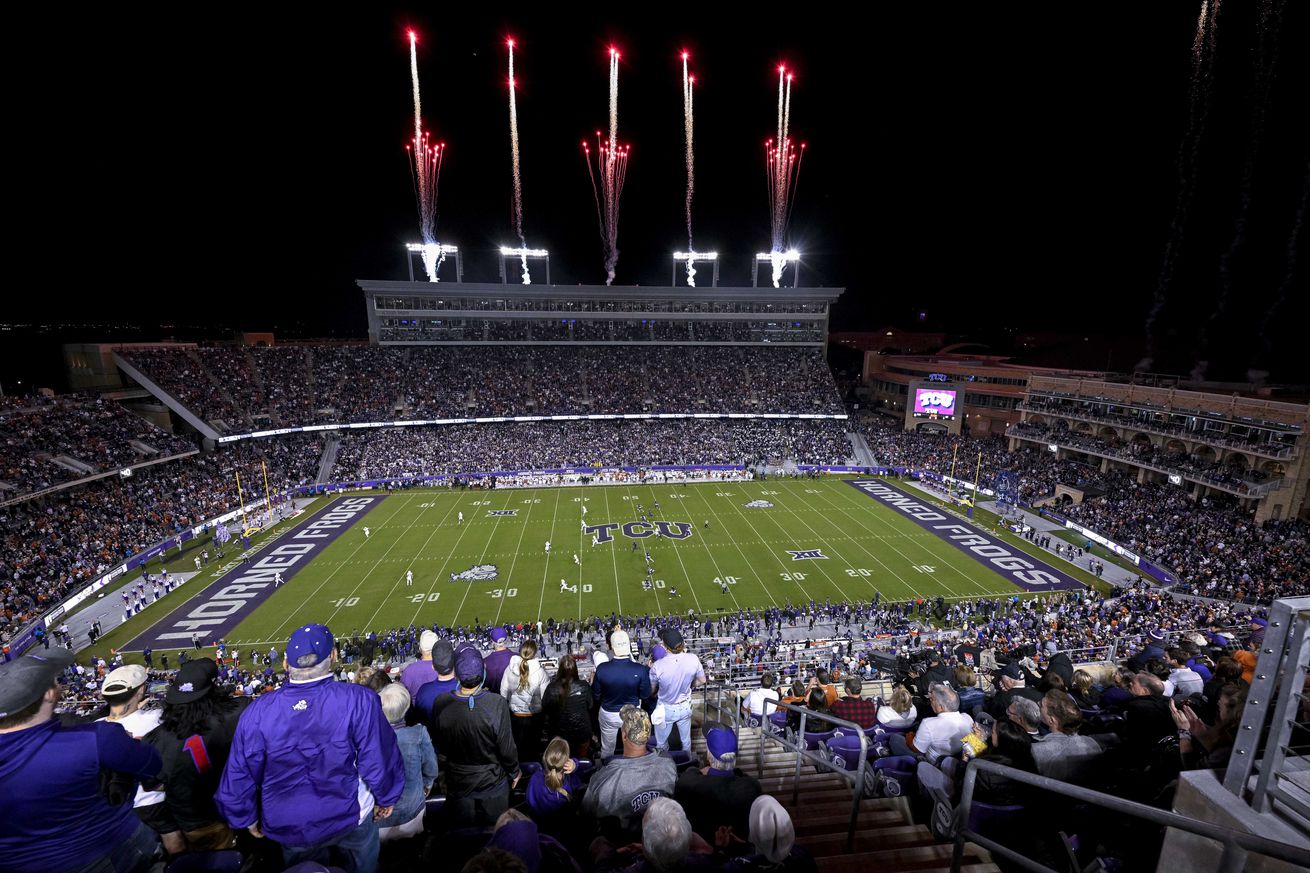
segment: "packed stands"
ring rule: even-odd
[[[89,396],[68,395],[59,397],[5,398],[7,402],[0,409],[0,500],[6,500],[72,480],[194,450],[193,444],[169,433],[123,408],[115,402]]]
[[[116,564],[187,527],[195,526],[236,506],[235,474],[263,494],[261,461],[267,465],[270,489],[275,493],[313,480],[322,450],[322,437],[305,435],[275,442],[241,444],[232,448],[149,467],[130,478],[113,477],[55,493],[37,501],[17,503],[0,508],[0,638],[9,633]]]
[[[851,453],[843,421],[745,421],[649,420],[512,423],[443,426],[434,428],[398,428],[346,436],[339,449],[333,479],[345,481],[526,469],[549,469],[630,465],[745,464],[796,462],[806,464],[845,465]]]
[[[748,412],[841,414],[842,407],[830,372],[819,349],[670,346],[639,347],[479,346],[405,348],[345,345],[304,347],[295,346],[156,349],[125,351],[126,359],[204,419],[238,423],[270,422],[277,426],[393,420],[518,415],[607,414],[653,412]]]
[[[296,630],[286,647],[240,651],[228,644],[154,655],[150,670],[83,658],[60,669],[66,718],[120,721],[149,748],[131,770],[142,783],[158,776],[173,815],[210,824],[184,832],[144,804],[105,807],[87,828],[117,824],[160,855],[219,848],[239,853],[251,870],[284,870],[314,826],[296,816],[248,832],[249,813],[262,793],[262,817],[279,821],[278,806],[320,797],[318,822],[343,820],[323,842],[344,862],[395,870],[439,861],[452,869],[611,871],[663,859],[664,869],[830,871],[946,867],[951,851],[935,811],[959,801],[965,774],[976,759],[1011,767],[979,773],[973,797],[985,814],[971,828],[1037,859],[1065,842],[1081,862],[1100,859],[1134,869],[1154,869],[1162,830],[1137,819],[1068,812],[1062,799],[1005,776],[1017,770],[1168,810],[1181,772],[1226,768],[1266,622],[1261,611],[1178,600],[1158,591],[1133,590],[1111,598],[1087,594],[960,603],[936,638],[908,634],[923,619],[923,605],[852,602],[740,613],[712,618],[626,616],[578,621],[531,618],[492,627],[360,629],[334,637],[319,625]],[[229,741],[211,744],[214,774],[197,796],[193,777],[167,763],[188,740],[179,724]],[[43,709],[0,739],[14,766],[0,772],[0,787],[48,761],[22,735],[49,724]],[[1084,671],[1057,646],[1117,633],[1122,645],[1117,662]],[[49,857],[76,850],[39,832],[34,805],[9,805],[7,821]],[[353,787],[364,781],[381,822],[324,805],[338,782]],[[93,779],[75,793],[63,780],[40,807],[42,825],[60,818],[64,804],[95,797]],[[864,800],[847,787],[860,736],[826,722],[836,717],[863,728],[869,780],[856,775]],[[305,757],[278,752],[286,742],[317,743],[320,736],[342,738]],[[997,870],[979,848],[967,847],[962,870]],[[281,730],[279,710],[306,709],[293,736]],[[670,719],[684,698],[691,701],[687,735]],[[894,669],[885,669],[877,653],[902,655]],[[20,860],[31,847],[12,844],[7,857]],[[811,640],[816,622],[826,626],[822,645]],[[1310,725],[1310,710],[1294,714],[1302,730]],[[294,792],[275,787],[295,773]],[[145,686],[168,682],[163,694]]]

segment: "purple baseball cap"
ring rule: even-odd
[[[334,647],[334,638],[330,630],[323,624],[311,624],[302,627],[293,632],[287,646],[286,657],[289,666],[296,668],[305,668],[315,666],[330,657]]]

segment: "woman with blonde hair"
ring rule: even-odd
[[[536,656],[538,648],[535,640],[527,639],[521,645],[519,653],[511,658],[502,677],[499,692],[509,703],[512,730],[520,761],[529,761],[537,758],[540,746],[542,697],[549,679]]]
[[[917,713],[912,701],[911,695],[905,687],[899,685],[894,688],[889,702],[878,708],[876,716],[878,724],[885,728],[900,730],[907,729],[913,726],[917,718]]]
[[[548,744],[542,758],[542,771],[533,774],[527,788],[526,799],[533,813],[538,816],[547,816],[566,810],[577,798],[577,793],[583,783],[576,773],[577,761],[572,758],[569,743],[561,737],[555,737]]]

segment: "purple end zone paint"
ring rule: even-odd
[[[269,597],[274,590],[274,576],[280,572],[286,582],[364,515],[378,505],[386,496],[380,495],[340,498],[258,553],[258,557],[231,570],[152,627],[125,645],[123,650],[140,651],[148,646],[155,649],[182,648],[190,646],[193,634],[198,632],[203,643],[208,645],[229,633]]]
[[[944,512],[881,479],[847,480],[852,487],[895,510],[1025,591],[1036,592],[1085,588],[1084,584],[1028,553],[1015,549]]]

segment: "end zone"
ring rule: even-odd
[[[1025,591],[1032,592],[1078,589],[1086,588],[1083,583],[1035,557],[986,535],[976,527],[967,525],[881,479],[845,480],[862,493],[887,505]]]
[[[291,532],[275,540],[252,561],[240,564],[212,582],[202,591],[125,645],[124,651],[141,651],[147,648],[182,648],[190,645],[193,635],[198,633],[206,644],[223,637],[259,607],[274,591],[274,576],[281,572],[284,582],[288,581],[360,517],[377,506],[386,496],[363,495],[339,498]]]

